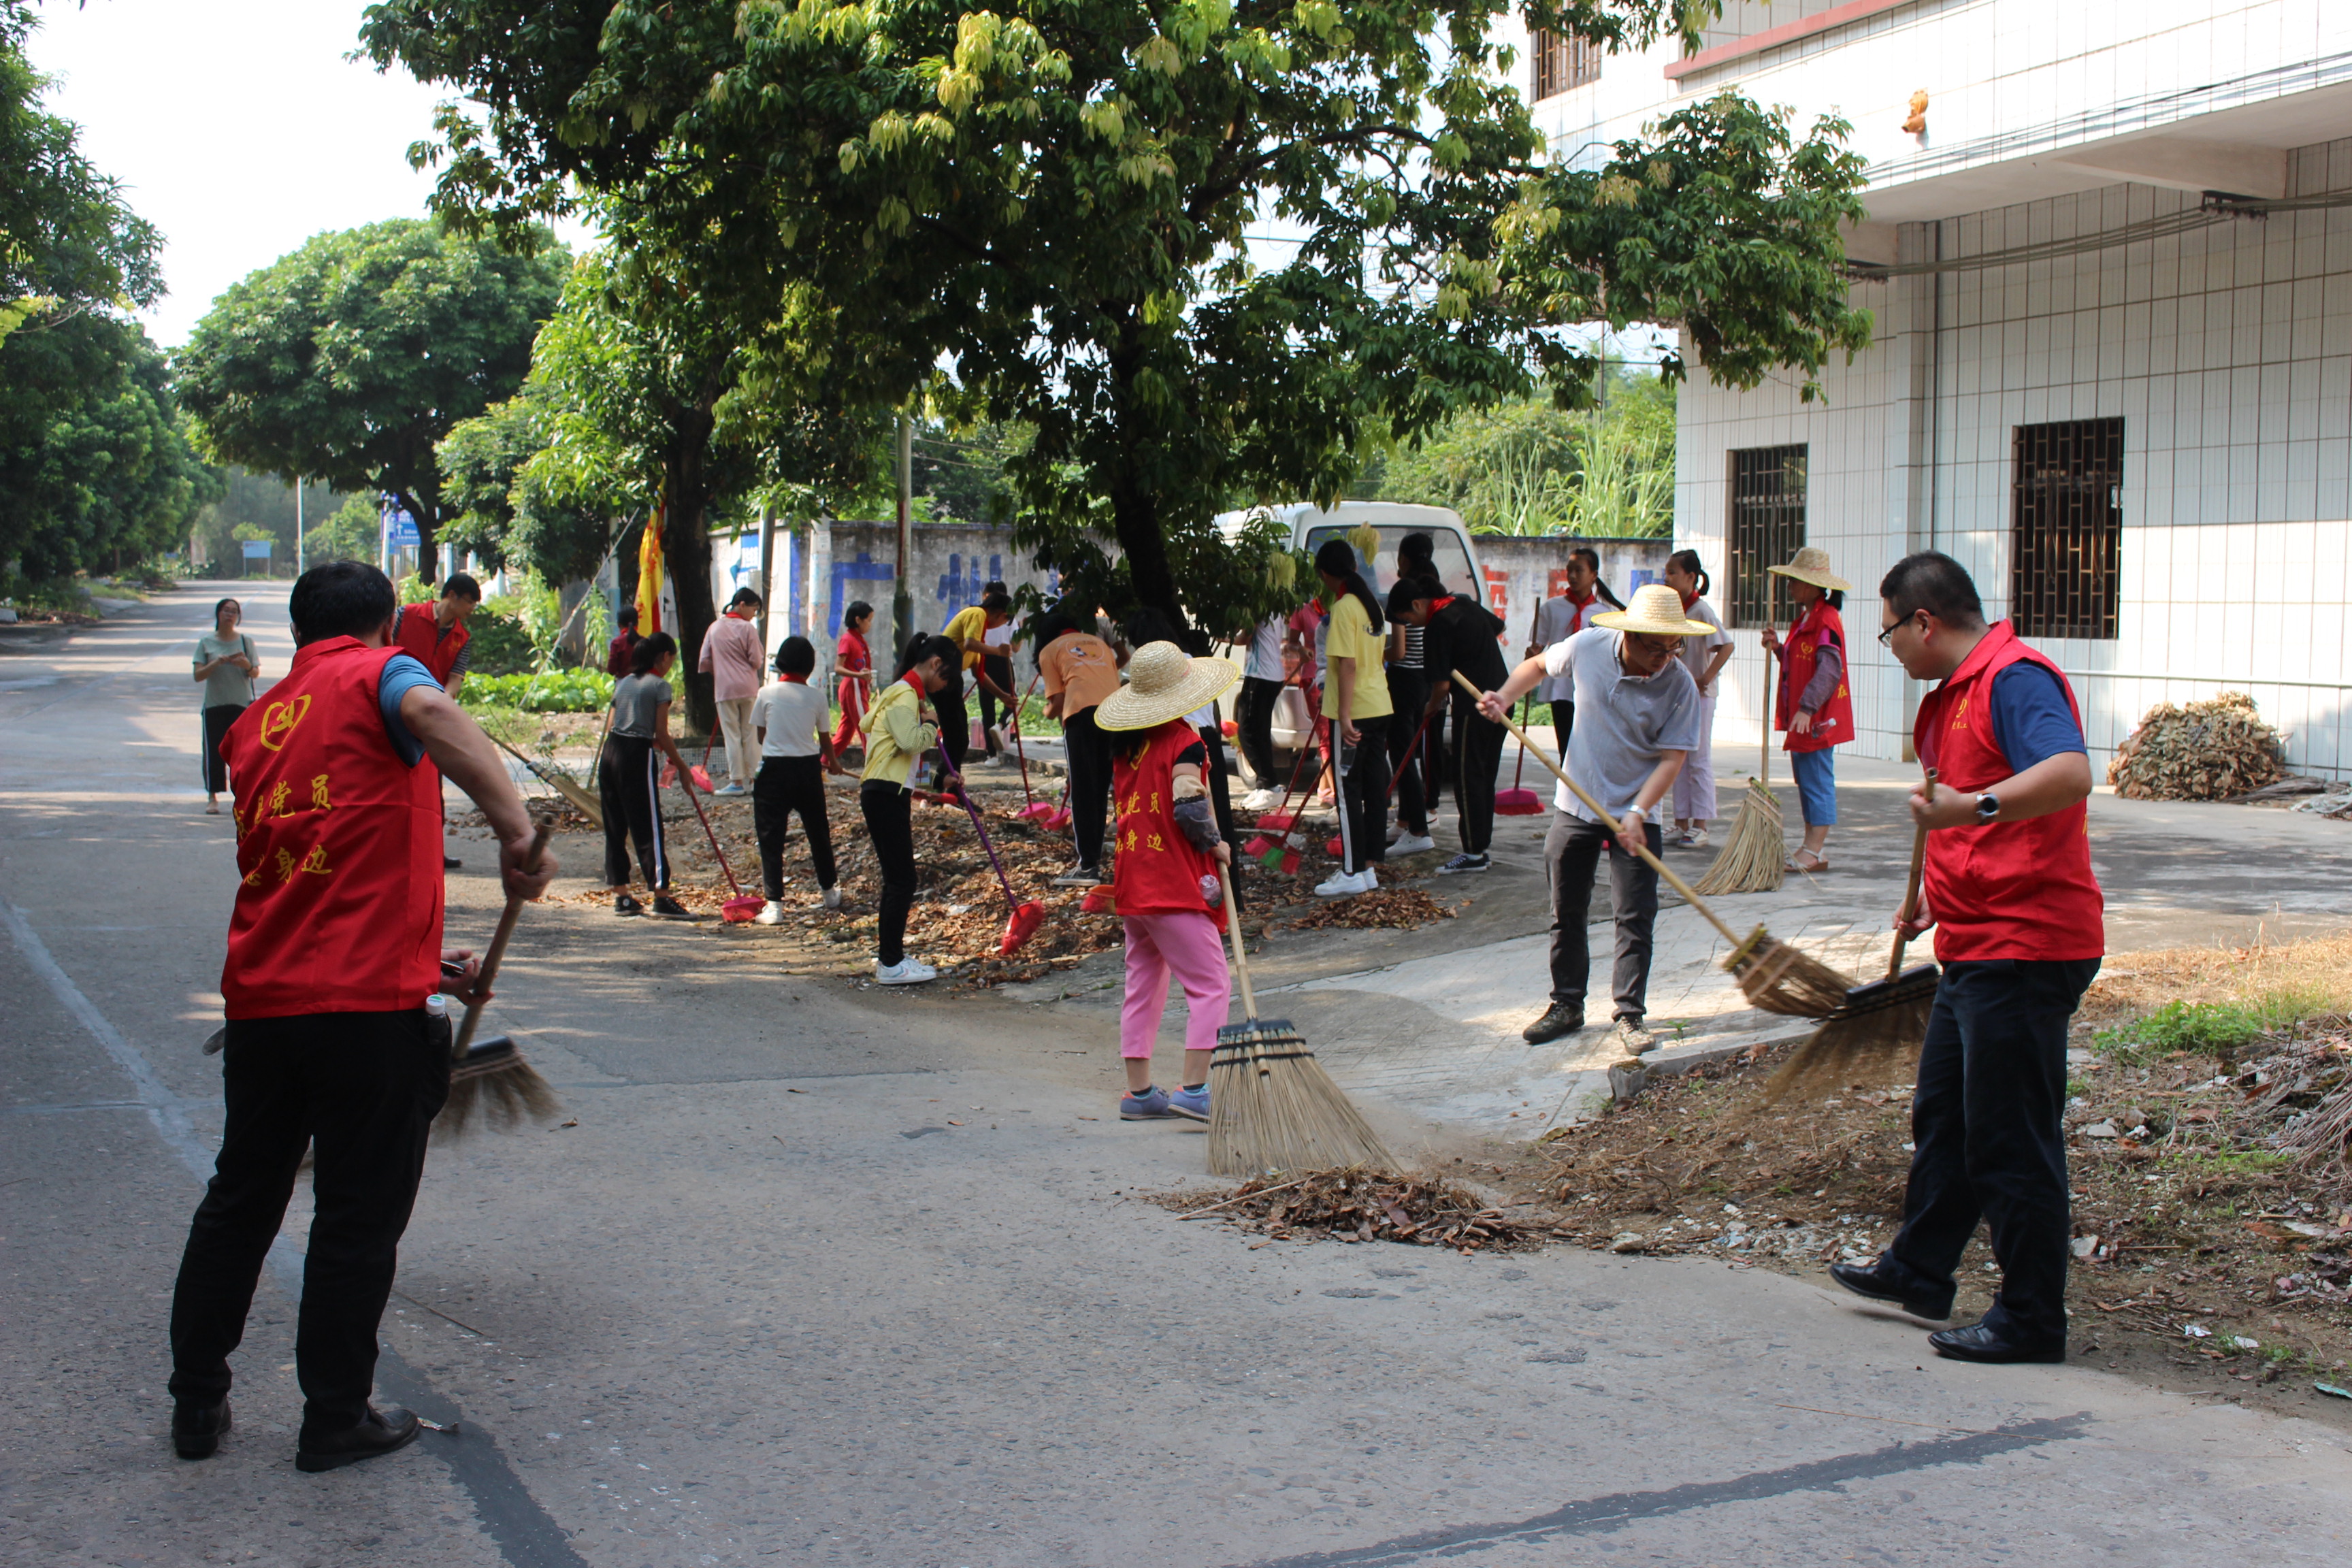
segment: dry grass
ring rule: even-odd
[[[2186,948],[2112,953],[2084,999],[2076,1022],[2102,1026],[2147,1014],[2170,1002],[2237,1004],[2251,1006],[2281,1003],[2305,1016],[2352,1012],[2352,932],[2288,942],[2228,948]]]

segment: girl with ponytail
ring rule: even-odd
[[[1390,768],[1385,735],[1393,708],[1384,672],[1383,612],[1359,568],[1356,549],[1345,539],[1331,539],[1319,547],[1314,563],[1331,603],[1325,650],[1328,668],[1324,703],[1340,784],[1343,860],[1339,871],[1315,889],[1318,896],[1328,898],[1370,891],[1379,887],[1375,868],[1385,858],[1385,825]]]
[[[1705,597],[1712,584],[1696,552],[1685,548],[1670,555],[1663,579],[1681,595],[1685,618],[1715,628],[1708,637],[1685,637],[1678,654],[1696,680],[1701,700],[1699,739],[1673,786],[1674,825],[1664,839],[1669,846],[1701,848],[1707,845],[1708,826],[1717,810],[1711,755],[1711,734],[1718,691],[1717,678],[1732,653],[1732,640],[1719,615]]]

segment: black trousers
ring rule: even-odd
[[[1385,860],[1388,787],[1391,776],[1386,738],[1390,716],[1354,720],[1360,740],[1354,745],[1341,747],[1339,762],[1343,859],[1341,868],[1351,875]],[[1334,740],[1339,739],[1337,722],[1333,726]]]
[[[1460,837],[1465,853],[1486,854],[1492,842],[1497,772],[1507,731],[1503,726],[1483,718],[1465,696],[1457,694],[1453,704],[1454,725],[1454,786]]]
[[[599,779],[600,799],[604,824],[606,886],[624,889],[630,883],[629,849],[632,841],[648,888],[659,892],[669,886],[669,871],[659,805],[658,773],[663,754],[650,739],[615,734],[607,737]]]
[[[1949,1299],[1956,1269],[1981,1216],[1987,1223],[2003,1282],[1983,1322],[2032,1350],[2063,1347],[2066,1335],[2063,1295],[2072,1216],[2062,1121],[2065,1095],[2067,1025],[2101,961],[2078,960],[1957,962],[1943,968],[1919,1065],[1913,1112],[1914,1145],[1902,1226],[1888,1253],[1919,1280],[1922,1295]]]
[[[993,733],[997,725],[997,713],[1002,710],[1011,714],[1011,706],[1003,702],[984,685],[980,690],[978,700],[983,731],[986,735],[986,753],[992,757],[998,755],[1001,748]],[[1013,666],[1009,657],[984,654],[982,666],[991,680],[1008,692],[1014,692]]]
[[[1422,670],[1391,666],[1386,673],[1393,709],[1386,733],[1386,748],[1394,784],[1399,816],[1407,833],[1427,836],[1429,796],[1425,795],[1419,755],[1407,755],[1414,742],[1429,691],[1426,679]]]
[[[1550,965],[1553,1001],[1576,1012],[1583,1009],[1591,980],[1587,922],[1599,862],[1605,853],[1610,862],[1615,935],[1612,977],[1613,1017],[1640,1022],[1644,1016],[1655,919],[1659,907],[1659,878],[1647,863],[1617,845],[1613,829],[1554,810],[1544,847],[1552,911]],[[1663,850],[1663,833],[1655,824],[1644,824],[1644,838],[1654,854]]]
[[[772,902],[782,897],[782,858],[792,815],[798,812],[822,889],[835,886],[836,869],[826,808],[821,758],[813,755],[803,757],[764,756],[752,785],[752,811],[765,897]]]
[[[1271,727],[1276,704],[1284,684],[1280,681],[1244,677],[1235,700],[1238,750],[1251,774],[1253,788],[1279,788],[1274,758]]]
[[[964,692],[960,675],[951,674],[948,684],[930,698],[938,720],[940,750],[943,760],[934,769],[934,790],[944,792],[949,788],[949,763],[959,772],[963,768],[969,747],[969,719],[964,701]]]
[[[903,960],[905,931],[916,888],[916,866],[911,831],[911,794],[886,780],[867,780],[861,785],[859,801],[875,852],[881,882],[877,956],[883,965],[895,965]]]
[[[1080,865],[1099,869],[1110,781],[1110,753],[1108,739],[1095,725],[1095,710],[1091,708],[1066,717],[1063,725],[1070,790],[1070,803],[1077,860]]]
[[[225,763],[218,750],[222,740],[246,705],[218,705],[203,708],[202,711],[203,739],[201,760],[204,786],[207,793],[215,795],[228,790]]]
[[[226,1121],[216,1168],[193,1221],[175,1288],[169,1330],[174,1367],[168,1385],[175,1400],[211,1404],[228,1394],[232,1379],[227,1357],[238,1346],[266,1255],[280,1226],[305,1147],[313,1147],[315,1213],[309,1235],[297,1333],[296,1362],[308,1429],[328,1432],[357,1425],[366,1413],[378,1352],[378,1329],[423,1169],[431,1121],[447,1096],[450,1065],[447,1025],[435,1025],[421,1008],[407,1012],[327,1014],[228,1023],[223,1066]]]

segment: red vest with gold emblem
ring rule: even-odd
[[[234,793],[240,873],[222,981],[227,1017],[236,1020],[341,1012],[388,1012],[417,1008],[437,986],[443,921],[439,774],[429,760],[404,765],[387,738],[378,696],[383,669],[403,648],[372,648],[346,636],[299,647],[286,677],[238,717],[220,743]]]
[[[1834,690],[1814,715],[1810,734],[1789,734],[1784,748],[1790,752],[1822,750],[1853,740],[1855,733],[1850,694],[1850,659],[1840,614],[1823,598],[1808,606],[1789,633],[1782,648],[1782,672],[1776,710],[1775,727],[1786,731],[1800,699],[1813,676],[1824,641],[1837,647],[1843,664]]]
[[[1203,900],[1201,879],[1216,875],[1216,861],[1193,846],[1173,817],[1172,773],[1177,756],[1190,746],[1202,743],[1199,732],[1179,719],[1154,728],[1139,754],[1129,760],[1126,735],[1111,735],[1117,855],[1112,877],[1117,907],[1122,914],[1191,911],[1210,914],[1221,931],[1225,924],[1222,899],[1213,908]]]
[[[2103,900],[2088,850],[2086,805],[2078,805],[2028,821],[1943,828],[1928,834],[1923,883],[1928,910],[1937,921],[1936,952],[1945,963],[2002,960],[2062,961],[2100,957],[2104,950]],[[1992,679],[2000,670],[2021,661],[2037,663],[2057,678],[2079,725],[2080,705],[2064,676],[2047,658],[2019,641],[2010,622],[1997,622],[1957,669],[1923,700],[1915,724],[1915,751],[1924,765],[1938,769],[1939,782],[1974,797],[2015,773],[1993,728]]]
[[[446,690],[457,658],[470,638],[469,631],[463,623],[453,623],[445,635],[439,626],[433,602],[408,605],[401,610],[395,626],[394,647],[416,658]]]

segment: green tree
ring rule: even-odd
[[[533,471],[530,462],[547,447],[554,419],[534,387],[528,384],[522,393],[456,426],[438,449],[446,501],[459,512],[446,529],[449,538],[496,567],[515,563],[558,584],[588,578],[601,567],[620,500],[594,487],[583,493],[558,488],[550,470]]]
[[[1016,0],[986,10],[962,0],[872,5],[779,0],[381,0],[362,30],[369,52],[465,95],[441,119],[439,207],[457,221],[523,226],[585,191],[629,207],[633,233],[706,308],[745,331],[771,318],[780,289],[810,289],[857,343],[890,339],[919,367],[944,357],[974,408],[1035,432],[1004,468],[1022,506],[1016,531],[1090,601],[1148,605],[1229,631],[1275,605],[1265,531],[1227,542],[1212,518],[1233,496],[1337,498],[1371,448],[1409,439],[1457,410],[1528,394],[1539,372],[1568,402],[1583,398],[1595,363],[1573,323],[1675,322],[1716,376],[1743,385],[1784,364],[1806,373],[1866,340],[1868,318],[1848,307],[1836,224],[1857,214],[1862,167],[1830,121],[1801,139],[1782,119],[1731,94],[1683,109],[1589,169],[1552,163],[1488,34],[1507,0],[1446,0],[1409,7],[1332,0]],[[1710,0],[1534,0],[1528,20],[1617,48],[1712,15]],[[1253,266],[1244,232],[1276,218],[1301,237],[1286,263]]]
[[[305,565],[316,565],[338,560],[351,560],[374,563],[378,561],[382,534],[379,504],[373,496],[351,495],[324,521],[308,527],[303,542]]]
[[[286,478],[319,477],[342,491],[393,494],[418,522],[422,572],[431,579],[439,529],[446,514],[435,448],[455,425],[512,394],[526,374],[536,331],[554,310],[564,260],[541,231],[526,234],[528,253],[513,253],[478,240],[449,237],[429,221],[396,220],[320,237],[227,289],[198,325],[178,363],[180,392],[216,458]]]

